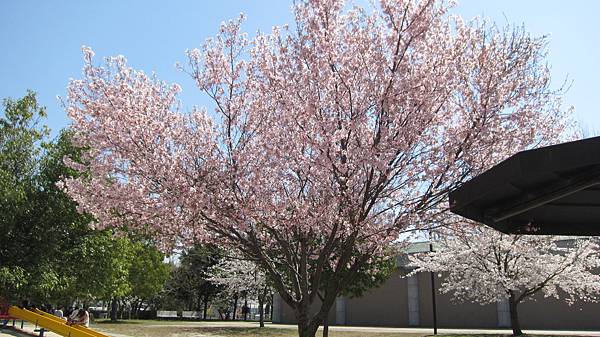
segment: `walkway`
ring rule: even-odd
[[[10,329],[0,329],[0,337],[16,336],[20,337],[24,337],[39,336],[39,332],[33,332],[36,328],[35,325],[25,321],[23,328],[24,333]],[[57,334],[52,332],[46,331],[44,333],[44,337],[62,337]],[[20,321],[17,321],[16,327],[20,327]]]
[[[414,334],[433,335],[432,329],[416,328],[397,328],[375,327],[332,326],[329,330],[340,331],[361,331],[373,333],[383,333]],[[217,321],[213,322],[181,322],[181,324],[152,324],[152,326],[161,327],[220,327],[224,328],[229,327],[258,327],[258,322],[222,321]],[[547,330],[524,330],[525,334],[564,336],[600,336],[600,331],[569,331]],[[438,334],[453,334],[457,335],[464,334],[503,334],[510,335],[512,331],[505,329],[438,329]],[[36,326],[26,323],[23,329],[31,334],[21,334],[8,329],[0,329],[0,337],[28,337],[39,335],[33,331]],[[297,329],[296,325],[266,323],[266,327],[277,329]],[[60,337],[59,335],[51,332],[45,332],[43,336],[52,337]],[[111,334],[111,336],[118,337],[129,337],[124,335]]]
[[[373,327],[336,326],[332,326],[329,330],[346,331],[358,331],[386,333],[400,333],[429,334],[433,335],[433,328],[395,328]],[[438,334],[505,334],[509,335],[512,334],[512,330],[506,329],[438,329]],[[600,331],[582,331],[536,330],[529,330],[525,329],[522,331],[526,334],[572,336],[600,336]],[[296,325],[276,324],[265,324],[270,327],[275,328],[297,329]],[[251,324],[258,325],[257,323],[253,323]]]

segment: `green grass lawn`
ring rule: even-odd
[[[140,337],[205,337],[239,337],[296,337],[298,333],[294,330],[288,329],[271,328],[269,327],[261,328],[229,327],[178,327],[174,328],[160,327],[146,327],[148,328],[131,330],[127,329],[117,329],[113,330],[106,329],[105,332],[109,333],[114,332],[131,336]],[[423,336],[416,334],[371,333],[362,332],[330,331],[329,336],[334,337],[418,337]],[[322,336],[319,332],[316,336]]]
[[[101,321],[90,326],[94,329],[110,334],[115,334],[136,337],[236,337],[296,337],[298,332],[294,329],[269,327],[262,328],[252,327],[216,326],[222,324],[233,324],[230,322],[194,322],[172,321],[124,321],[116,323],[110,323],[110,321]],[[330,330],[329,337],[421,337],[425,334],[378,333],[361,331],[334,331]],[[316,335],[321,337],[321,332]]]
[[[217,322],[162,321],[154,320],[138,320],[120,321],[114,324],[107,320],[94,323],[91,327],[110,335],[138,337],[256,337],[297,337],[297,330],[290,328],[268,326],[264,328],[257,328],[255,323],[225,321]],[[417,337],[432,336],[427,334],[356,331],[338,331],[331,329],[329,335],[331,337]],[[439,335],[435,337],[506,337],[511,335],[486,334],[482,335],[456,335]],[[559,335],[552,336],[530,335],[523,335],[527,337],[555,337]],[[320,331],[317,336],[322,336]]]

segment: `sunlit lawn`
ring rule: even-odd
[[[108,321],[100,321],[91,327],[109,334],[114,334],[135,337],[245,337],[297,337],[297,332],[295,329],[269,326],[262,328],[254,327],[255,324],[242,322],[196,322],[174,321],[139,320],[133,320],[129,321],[122,321],[115,323]],[[427,336],[427,334],[394,333],[390,332],[348,331],[339,331],[332,329],[329,334],[330,337],[418,337]],[[511,335],[486,334],[470,335],[453,334],[455,335],[438,335],[435,337],[506,337]],[[527,337],[554,337],[559,335],[548,336],[534,335],[523,335]],[[319,331],[317,337],[323,336]],[[241,326],[233,326],[237,324]]]
[[[245,337],[296,337],[298,332],[294,329],[267,327],[263,328],[253,327],[243,327],[217,326],[213,323],[209,322],[154,321],[130,321],[115,323],[105,321],[93,325],[92,328],[111,334],[111,333],[136,337],[234,337],[238,336]],[[380,333],[361,331],[334,331],[330,330],[329,337],[420,337],[425,335],[423,334]],[[316,336],[322,336],[319,332]]]

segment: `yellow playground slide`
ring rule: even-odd
[[[67,325],[65,321],[55,316],[39,310],[32,311],[13,306],[8,309],[8,314],[13,317],[31,322],[37,326],[56,333],[66,337],[109,337],[108,335],[95,331],[84,326],[74,325]]]

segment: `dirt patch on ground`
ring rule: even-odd
[[[209,326],[205,327],[199,326],[158,325],[154,324],[149,325],[137,324],[101,324],[96,326],[97,330],[112,334],[124,335],[134,337],[297,337],[297,331],[293,329],[286,329],[266,327],[265,328],[249,327],[219,327]],[[332,337],[420,337],[424,335],[418,334],[379,333],[360,331],[330,331],[329,336]],[[321,332],[316,335],[321,337]]]

